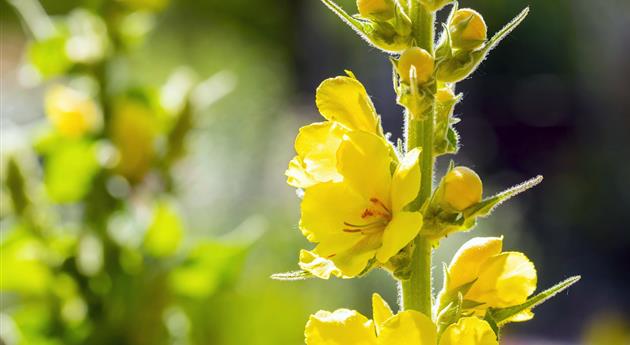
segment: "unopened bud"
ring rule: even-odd
[[[394,17],[395,13],[395,8],[394,4],[392,0],[357,0],[357,5],[360,15],[365,18],[381,20],[388,20]]]
[[[449,30],[451,38],[452,47],[455,49],[469,50],[473,50],[483,45],[487,38],[487,27],[483,18],[478,12],[472,9],[465,8],[457,11],[453,16],[449,24]]]
[[[461,211],[471,206],[480,202],[482,198],[482,192],[483,188],[481,179],[472,169],[461,166],[453,168],[444,178],[443,183],[443,191],[442,202],[447,206],[457,211]]]
[[[417,84],[423,84],[430,80],[434,69],[434,59],[430,53],[423,49],[418,47],[413,47],[404,51],[399,60],[397,66],[397,70],[401,80],[406,83],[410,83],[410,75],[412,65],[415,69]]]

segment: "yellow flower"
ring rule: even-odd
[[[422,48],[416,47],[412,47],[405,50],[398,61],[397,68],[398,73],[402,81],[409,83],[410,81],[410,70],[412,66],[415,68],[416,77],[418,84],[424,84],[431,78],[434,68],[434,60],[431,54]]]
[[[444,305],[449,296],[460,289],[464,288],[464,299],[480,303],[475,309],[482,313],[488,308],[503,308],[523,304],[531,294],[535,291],[537,282],[537,274],[534,265],[522,252],[502,252],[502,238],[489,237],[487,238],[473,238],[462,246],[455,255],[448,268],[448,276],[447,283],[440,295],[440,305]],[[532,316],[529,311],[509,321],[524,321]]]
[[[295,148],[297,155],[292,159],[286,172],[288,184],[298,188],[306,188],[319,182],[340,181],[341,177],[337,171],[337,151],[344,135],[353,130],[359,130],[374,133],[381,133],[375,109],[363,85],[355,77],[340,76],[325,80],[318,88],[316,94],[316,104],[321,114],[327,121],[308,125],[301,128],[295,142]]]
[[[65,136],[72,137],[79,137],[95,130],[99,128],[102,120],[100,110],[94,101],[87,95],[77,90],[61,85],[55,85],[46,92],[45,99],[45,110],[48,118],[59,133]]]
[[[422,213],[405,211],[404,207],[416,198],[420,185],[419,153],[417,149],[410,151],[398,165],[392,175],[392,166],[397,163],[390,153],[390,148],[383,138],[376,135],[360,131],[354,131],[346,134],[337,152],[337,171],[343,177],[342,181],[319,183],[310,187],[305,190],[301,208],[300,228],[309,241],[319,243],[312,252],[302,253],[300,266],[315,275],[327,279],[331,274],[346,278],[357,276],[368,266],[368,262],[374,258],[380,263],[385,263],[416,236],[422,225]]]
[[[451,37],[452,45],[454,49],[472,50],[481,46],[485,41],[487,37],[487,27],[483,18],[476,10],[465,8],[457,11],[454,15],[449,24],[449,30]]]
[[[457,323],[450,325],[443,334],[440,340],[440,345],[498,345],[497,337],[489,324],[485,321],[475,317],[466,317],[460,319]]]
[[[355,311],[346,309],[339,309],[333,312],[320,311],[310,317],[305,328],[305,337],[307,345],[419,345],[433,345],[438,344],[436,327],[430,318],[419,312],[412,310],[403,311],[395,315],[389,306],[380,295],[374,293],[372,297],[373,311],[373,321]],[[438,345],[497,345],[496,337],[487,322],[474,317],[462,318],[458,323],[449,326],[445,331]]]

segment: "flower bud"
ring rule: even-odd
[[[357,5],[360,15],[365,18],[380,20],[388,20],[394,17],[395,13],[395,9],[394,4],[392,0],[357,0]]]
[[[482,16],[477,12],[475,10],[466,8],[458,10],[453,16],[449,24],[449,30],[451,38],[451,44],[454,49],[473,50],[478,48],[483,45],[487,38],[487,27]]]
[[[404,51],[399,60],[398,59],[397,70],[401,80],[409,84],[410,80],[411,66],[415,66],[416,77],[418,84],[423,84],[430,80],[434,69],[434,59],[430,53],[423,49],[418,47],[413,47]]]
[[[442,201],[446,206],[458,211],[461,211],[481,201],[482,197],[482,182],[479,176],[471,169],[466,167],[461,166],[453,168],[444,178],[443,183],[443,192]]]
[[[101,114],[95,102],[87,95],[77,90],[61,85],[56,85],[47,91],[45,97],[45,110],[48,118],[60,134],[70,137],[79,137],[85,134],[93,131],[100,127],[101,123]]]

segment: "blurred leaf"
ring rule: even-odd
[[[44,79],[61,74],[68,70],[72,65],[72,63],[68,57],[65,50],[67,39],[67,37],[58,35],[44,40],[31,42],[28,48],[27,55],[30,63]]]
[[[102,270],[104,262],[103,244],[99,237],[91,233],[87,233],[81,237],[78,248],[77,258],[77,269],[83,274],[87,276],[94,276]]]
[[[26,193],[24,176],[16,160],[12,157],[8,163],[6,174],[6,180],[4,181],[8,187],[10,194],[14,213],[21,216],[29,203],[29,199]]]
[[[4,235],[0,244],[0,281],[0,291],[8,291],[26,294],[39,295],[43,294],[48,290],[52,277],[51,272],[44,260],[46,253],[46,249],[40,241],[26,233],[25,229],[19,228],[14,228],[9,235]]]
[[[111,136],[114,143],[120,154],[120,160],[116,170],[132,182],[137,182],[142,179],[151,167],[155,153],[155,141],[158,134],[158,128],[157,117],[155,113],[147,102],[133,98],[129,98],[119,101],[114,108],[114,113],[111,124]]]
[[[217,291],[221,286],[234,280],[241,269],[247,250],[247,246],[243,245],[233,245],[212,241],[207,241],[197,245],[182,264],[174,270],[170,278],[170,284],[176,293],[183,296],[193,298],[207,298]]]
[[[47,192],[52,199],[60,203],[73,202],[77,201],[83,197],[88,191],[92,181],[99,168],[96,156],[96,150],[94,144],[86,141],[67,141],[46,157],[45,168],[45,181]]]
[[[180,217],[173,207],[167,202],[158,202],[155,208],[152,222],[148,229],[144,242],[144,246],[148,253],[157,257],[163,257],[173,255],[179,247],[184,233],[184,229]]]

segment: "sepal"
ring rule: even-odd
[[[500,326],[502,326],[512,320],[516,316],[524,312],[526,312],[540,305],[571,286],[576,283],[581,279],[581,276],[573,276],[534,296],[529,298],[527,301],[519,305],[506,308],[489,310],[487,314]]]
[[[298,271],[293,271],[281,273],[275,273],[270,276],[271,279],[281,281],[293,281],[306,280],[312,278],[316,277],[315,276],[309,272],[302,270],[296,270]]]
[[[394,1],[394,16],[391,18],[379,16],[369,16],[372,18],[366,18],[360,15],[354,16],[349,15],[343,8],[331,0],[321,0],[326,6],[349,26],[363,39],[373,46],[387,53],[393,54],[400,53],[412,45],[411,30],[412,23],[404,8],[398,1]]]
[[[455,154],[459,149],[459,135],[456,131],[453,126],[461,120],[453,117],[453,115],[456,104],[460,102],[463,97],[461,93],[455,96],[450,89],[446,88],[437,91],[439,92],[436,96],[436,122],[434,136],[434,153],[436,156],[448,154]],[[441,93],[449,93],[448,97],[441,97]]]

